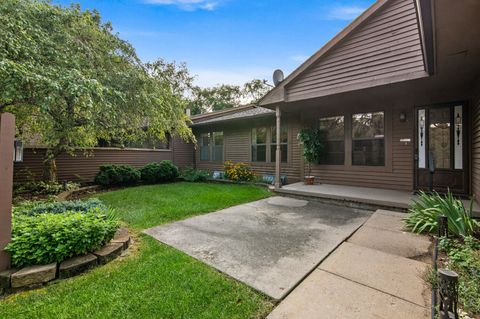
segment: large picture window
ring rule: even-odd
[[[213,132],[213,150],[212,154],[213,156],[212,160],[215,161],[223,161],[223,144],[224,146],[223,132]]]
[[[385,166],[385,129],[384,112],[374,112],[372,113],[366,113],[354,114],[352,117],[352,165],[375,166]]]
[[[204,133],[200,135],[200,161],[223,161],[223,146],[224,142],[223,137],[223,132],[215,132],[211,133]]]
[[[280,138],[281,156],[281,162],[287,162],[288,160],[288,130],[286,126],[281,126]],[[271,127],[271,138],[270,151],[271,155],[270,159],[271,163],[276,161],[276,127]]]
[[[266,148],[267,140],[267,129],[265,128],[253,128],[252,131],[251,151],[252,161],[255,162],[266,162],[267,146]]]
[[[210,161],[210,133],[202,133],[200,137],[200,160],[203,161]]]
[[[320,159],[320,164],[329,165],[344,165],[345,155],[345,129],[344,116],[335,116],[331,117],[321,118],[319,121],[319,129],[325,132],[325,152],[324,156]]]

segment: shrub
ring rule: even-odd
[[[244,181],[249,182],[254,180],[255,178],[255,174],[253,171],[247,164],[239,162],[238,163],[234,163],[230,161],[228,161],[224,163],[225,175],[225,177],[233,181]]]
[[[60,262],[70,257],[83,254],[98,249],[112,239],[118,227],[118,222],[109,211],[103,210],[97,207],[85,212],[66,212],[57,214],[47,213],[30,216],[22,214],[13,215],[12,239],[5,249],[11,254],[13,266],[19,267],[36,264],[46,264],[54,262]]]
[[[192,182],[202,182],[206,181],[210,177],[210,173],[208,171],[193,169],[195,168],[185,168],[182,172],[181,176],[185,181]]]
[[[95,178],[95,183],[104,186],[126,186],[135,185],[140,179],[140,172],[136,169],[130,166],[126,165],[102,165],[99,172]]]
[[[441,195],[435,192],[431,195],[421,192],[418,201],[414,201],[409,210],[409,214],[405,221],[406,227],[412,231],[418,233],[430,233],[438,231],[438,216],[445,215],[448,219],[448,228],[449,232],[457,236],[467,236],[472,235],[479,230],[480,224],[472,218],[471,214],[472,208],[472,203],[469,211],[466,210],[462,201],[454,198],[451,192],[446,195]]]
[[[462,241],[443,238],[440,242],[439,248],[445,252],[448,257],[445,266],[453,270],[459,274],[459,302],[461,303],[463,310],[467,311],[469,315],[474,317],[480,314],[480,241],[472,237],[468,236]]]
[[[179,175],[179,170],[171,161],[165,160],[159,163],[150,163],[146,165],[140,169],[142,181],[149,184],[159,183],[170,182],[174,181]]]
[[[14,195],[18,195],[28,193],[35,195],[56,195],[64,191],[78,189],[80,185],[78,183],[70,182],[63,184],[56,182],[50,182],[41,181],[37,182],[30,182],[19,184],[14,185]]]
[[[98,199],[94,198],[85,201],[77,200],[72,201],[54,202],[24,202],[18,206],[14,207],[14,214],[21,214],[30,216],[47,213],[56,214],[63,213],[68,211],[81,212],[87,212],[94,208],[99,208],[102,210],[106,209],[105,205]]]

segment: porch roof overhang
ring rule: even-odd
[[[367,82],[350,87],[338,88],[317,96],[313,95],[306,95],[296,99],[289,99],[285,87],[363,21],[380,9],[387,1],[378,1],[344,30],[290,75],[279,85],[260,101],[260,105],[267,108],[273,109],[278,105],[285,112],[297,113],[305,108],[318,107],[334,103],[340,103],[351,104],[359,100],[371,101],[393,98],[407,94],[418,97],[420,101],[423,97],[430,96],[434,92],[442,92],[447,100],[451,95],[447,92],[464,92],[455,96],[468,98],[475,83],[480,77],[480,21],[477,16],[480,12],[480,1],[464,0],[456,1],[454,11],[450,0],[415,0],[418,11],[425,66],[425,71],[381,80]]]

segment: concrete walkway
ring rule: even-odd
[[[379,210],[346,242],[345,242],[328,257],[294,290],[286,298],[267,318],[272,319],[308,319],[312,318],[373,319],[384,318],[403,319],[430,318],[430,289],[422,278],[428,268],[427,258],[431,244],[428,238],[402,231],[402,219],[406,214]]]
[[[338,206],[327,205],[314,201],[299,200],[286,197],[272,197],[270,198],[228,208],[223,210],[152,228],[144,232],[166,244],[176,248],[237,279],[275,299],[281,299],[287,294],[327,256],[365,222],[373,212]]]

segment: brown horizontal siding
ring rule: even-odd
[[[267,174],[270,175],[275,175],[275,163],[256,163],[250,161],[250,139],[251,129],[254,127],[270,126],[272,122],[258,123],[253,124],[247,120],[233,127],[213,128],[203,128],[211,131],[219,130],[223,131],[224,137],[224,161],[243,162],[249,164],[254,171],[259,175]],[[296,137],[298,130],[298,124],[294,121],[289,121],[284,125],[288,125],[289,143],[288,151],[289,163],[281,163],[281,175],[287,176],[287,183],[291,183],[299,181],[300,173],[300,164],[301,158],[299,152],[299,146]],[[211,171],[223,171],[223,162],[208,162],[199,160],[199,148],[196,149],[196,168]],[[200,132],[195,132],[198,141]]]
[[[81,150],[76,151],[73,156],[66,154],[60,155],[56,161],[58,181],[92,182],[101,165],[108,164],[124,164],[139,168],[148,163],[153,162],[159,162],[163,160],[173,160],[171,150],[139,150],[100,148],[96,148],[86,152]],[[24,152],[24,161],[20,163],[15,163],[14,172],[14,182],[18,183],[28,181],[32,179],[41,180],[43,173],[43,160],[45,155],[46,149],[42,148],[36,149],[30,148],[26,148]]]
[[[189,142],[185,142],[185,141],[179,138],[173,138],[172,142],[173,156],[173,161],[178,167],[182,169],[186,167],[194,167],[194,144]]]
[[[418,27],[415,5],[413,0],[393,0],[388,3],[374,15],[364,22],[351,34],[295,80],[287,86],[287,98],[294,100],[315,92],[327,91],[339,87],[361,84],[369,81],[385,79],[392,77],[424,71],[423,57]]]

